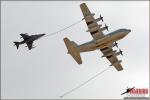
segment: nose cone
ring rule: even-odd
[[[129,34],[131,31],[130,29],[126,29],[124,33],[125,36]]]
[[[132,31],[129,29],[127,29],[127,33],[130,33]]]
[[[40,34],[37,36],[41,37],[47,34]]]
[[[47,35],[45,34],[41,34],[41,36]]]
[[[38,39],[47,34],[38,34],[37,36],[36,34],[36,39]]]

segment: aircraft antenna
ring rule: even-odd
[[[62,98],[67,95],[80,88],[85,85],[89,82],[93,80],[94,79],[99,76],[110,68],[112,67],[110,66],[108,67],[102,71],[101,71],[92,77],[88,79],[88,80],[83,83],[72,89],[67,92],[66,91],[63,95],[59,96]]]

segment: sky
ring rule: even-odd
[[[83,21],[76,25],[56,35],[44,37],[34,42],[35,48],[29,51],[25,44],[21,45],[18,50],[16,48],[13,43],[15,41],[21,41],[19,33],[37,34],[42,33],[50,34],[66,27],[84,18],[80,9],[80,5],[83,1],[12,1],[2,1],[1,4],[1,72],[1,87],[2,85],[1,93],[2,99],[60,99],[60,96],[83,83],[98,73],[106,69],[110,64],[106,58],[101,58],[102,54],[99,50],[93,51],[91,52],[81,53],[82,61],[83,61],[82,65],[78,65],[71,56],[67,54],[67,50],[65,45],[63,41],[63,38],[67,37],[71,40],[76,42],[77,44],[81,44],[92,40],[92,37],[89,32],[86,32],[87,28],[85,21]],[[122,60],[122,65],[124,70],[119,72],[113,67],[108,70],[85,85],[62,98],[67,99],[121,99],[126,95],[122,96],[120,94],[128,87],[145,88],[149,88],[149,1],[84,1],[87,5],[92,13],[95,13],[95,18],[98,18],[100,14],[104,17],[104,22],[98,22],[104,24],[106,23],[109,27],[109,32],[104,31],[104,35],[121,28],[131,29],[131,31],[126,37],[119,41],[119,47],[123,52],[124,56],[118,56],[118,58]],[[114,47],[114,50],[118,50],[118,48]]]

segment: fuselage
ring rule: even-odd
[[[22,40],[24,41],[19,42],[19,44],[30,43],[36,40],[45,35],[46,34],[40,34],[36,35],[32,35],[28,37],[29,38]]]
[[[88,51],[92,51],[97,49],[101,49],[107,47],[113,46],[113,43],[123,38],[130,32],[131,32],[131,30],[125,29],[121,29],[117,30],[109,34],[105,35],[103,35],[105,36],[99,39],[90,41],[86,43],[82,44],[78,46],[77,46],[79,51],[82,52]]]

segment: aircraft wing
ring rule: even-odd
[[[30,36],[26,34],[20,34],[24,40],[28,39]]]
[[[25,44],[27,44],[29,51],[30,49],[31,51],[32,47],[33,42],[28,42]]]
[[[119,71],[123,70],[122,65],[119,63],[121,63],[118,59],[116,55],[109,55],[111,56],[106,56],[106,58],[110,61],[111,65],[115,67],[117,71]],[[107,47],[103,49],[100,49],[103,54],[106,55],[108,54],[109,51],[109,53],[114,51],[113,50],[111,47]]]
[[[97,22],[97,21],[94,17],[93,18],[94,14],[92,14],[85,3],[82,3],[80,6],[82,12],[85,20],[88,27],[88,31],[91,33],[92,37],[96,40],[102,38],[104,35],[100,27]]]

